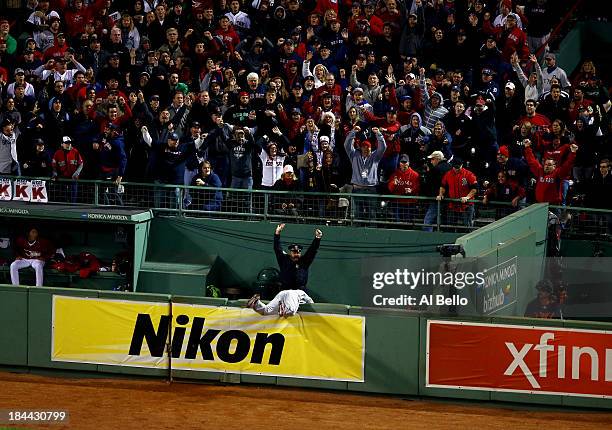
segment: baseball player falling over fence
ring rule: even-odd
[[[280,242],[280,235],[286,224],[279,224],[276,228],[274,236],[274,249],[280,271],[281,291],[266,305],[261,302],[259,294],[255,294],[246,305],[262,315],[270,315],[277,314],[283,317],[292,316],[296,314],[301,304],[314,303],[306,292],[306,287],[308,279],[308,271],[317,253],[323,233],[320,229],[315,229],[313,241],[304,255],[301,254],[302,246],[293,242],[288,247],[288,253],[282,250]]]

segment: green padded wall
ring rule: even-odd
[[[250,287],[261,269],[268,267],[277,267],[272,247],[273,235],[276,224],[267,222],[252,222],[200,219],[154,218],[148,244],[147,261],[174,261],[178,263],[211,264],[213,259],[218,256],[215,266],[223,269],[215,271],[217,276],[208,276],[217,285]],[[321,227],[324,235],[319,253],[311,269],[308,287],[313,299],[318,302],[341,303],[352,305],[362,305],[359,286],[362,260],[369,257],[401,256],[436,254],[435,246],[444,243],[453,243],[460,234],[398,230],[288,224],[282,236],[283,245],[295,241],[307,246],[312,242],[314,228]],[[169,248],[170,243],[181,245]]]
[[[370,308],[350,307],[349,315],[361,315],[366,317],[366,344],[365,367],[365,383],[348,383],[348,390],[352,391],[410,395],[418,395],[419,383],[419,352],[418,345],[420,340],[419,313],[397,310],[385,310]]]
[[[28,289],[27,287],[16,287],[0,286],[0,327],[3,327],[0,331],[0,364],[14,366],[26,366],[28,361]]]

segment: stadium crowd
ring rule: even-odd
[[[543,47],[570,2],[546,0],[504,0],[485,4],[482,0],[339,0],[198,0],[186,1],[130,0],[30,0],[20,14],[0,20],[0,174],[158,183],[166,184],[333,193],[340,191],[369,194],[463,198],[454,208],[469,225],[473,217],[472,198],[509,202],[514,206],[534,201],[565,205],[571,183],[577,194],[586,194],[584,206],[612,209],[612,176],[610,172],[610,101],[607,83],[601,81],[595,61],[585,60],[574,75],[558,66],[556,56]],[[222,194],[217,192],[204,209],[215,210],[221,206]],[[432,223],[435,212],[432,205],[426,212],[425,223]],[[414,201],[406,200],[402,207],[409,216]],[[362,202],[362,212],[372,209]]]

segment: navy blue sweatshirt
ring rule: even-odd
[[[308,270],[314,259],[320,244],[320,239],[315,238],[305,254],[302,255],[296,263],[290,259],[289,255],[282,251],[280,241],[280,235],[274,234],[274,248],[280,271],[280,279],[282,286],[282,290],[299,289],[306,291],[306,286],[308,279]]]

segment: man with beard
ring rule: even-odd
[[[238,103],[233,105],[224,113],[223,118],[225,122],[239,126],[255,127],[255,123],[254,119],[252,119],[249,93],[246,91],[240,91],[238,98]]]
[[[259,294],[255,294],[246,305],[262,315],[269,315],[278,314],[283,317],[291,316],[296,314],[300,304],[309,303],[314,303],[305,291],[308,278],[308,271],[314,260],[323,234],[320,229],[315,229],[313,242],[303,256],[302,252],[302,246],[292,243],[288,248],[289,254],[281,250],[280,235],[286,224],[281,224],[276,227],[274,238],[274,250],[280,270],[281,291],[268,305],[264,305],[260,300]]]

